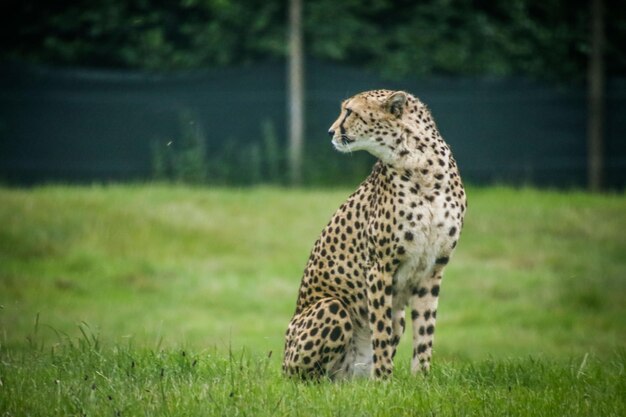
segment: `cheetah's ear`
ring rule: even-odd
[[[401,91],[393,92],[389,97],[387,97],[384,103],[384,108],[398,118],[401,117],[407,100],[407,96],[405,92]]]

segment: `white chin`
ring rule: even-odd
[[[332,144],[336,150],[343,153],[343,152],[347,152],[349,150],[347,146],[348,145],[344,145],[333,140],[332,143]]]
[[[332,141],[331,141],[335,149],[340,152],[345,153],[351,152],[362,149],[363,148],[359,147],[357,143],[353,141],[345,144],[340,142],[333,139]]]

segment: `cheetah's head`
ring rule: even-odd
[[[357,150],[365,150],[383,160],[392,159],[396,145],[400,138],[404,127],[402,117],[409,98],[408,94],[402,91],[376,90],[358,94],[342,102],[340,117],[333,123],[328,132],[331,137],[333,146],[341,152],[349,152]]]

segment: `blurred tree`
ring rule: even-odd
[[[180,0],[176,1],[156,0],[84,0],[72,1],[4,0],[1,6],[0,21],[2,58],[45,63],[111,67],[142,68],[161,70],[197,68],[209,65],[225,65],[250,61],[264,57],[282,55],[284,46],[282,2],[257,0]]]
[[[288,41],[289,45],[288,74],[288,118],[289,130],[288,139],[290,180],[293,185],[300,185],[302,178],[302,158],[304,138],[304,129],[305,125],[304,114],[305,101],[304,96],[304,61],[302,20],[302,14],[303,4],[302,0],[289,0],[289,32]]]
[[[313,57],[369,67],[392,77],[416,76],[434,73],[504,75],[520,74],[565,81],[584,80],[589,49],[589,10],[586,0],[491,0],[426,0],[418,2],[410,0],[318,0],[305,3],[305,47]],[[94,0],[86,1],[4,0],[0,6],[0,58],[61,65],[138,68],[157,70],[189,69],[220,65],[231,65],[284,57],[287,49],[286,38],[287,0]],[[606,45],[605,50],[606,68],[609,75],[626,75],[626,1],[607,0]]]

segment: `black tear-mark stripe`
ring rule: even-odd
[[[339,127],[340,128],[340,132],[342,135],[346,133],[346,131],[343,125],[344,123],[347,119],[352,113],[352,110],[348,109],[346,109],[346,114],[342,120]]]

